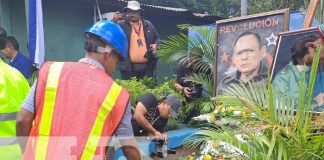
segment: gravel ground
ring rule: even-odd
[[[192,155],[193,152],[198,153],[198,149],[187,148],[181,147],[176,149],[174,150],[176,150],[176,154],[167,154],[169,155],[165,158],[160,158],[156,156],[150,157],[154,160],[176,160],[182,157],[187,157],[188,155]]]

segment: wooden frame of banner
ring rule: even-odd
[[[311,1],[308,8],[305,18],[303,26],[303,28],[307,28],[311,27],[312,23],[316,10],[317,6],[320,4],[320,0],[311,0]]]
[[[283,10],[279,10],[268,12],[251,15],[239,17],[232,18],[218,21],[216,21],[216,27],[217,31],[215,37],[215,56],[213,72],[213,94],[216,95],[217,85],[216,87],[217,81],[217,65],[218,57],[217,57],[219,45],[218,34],[218,25],[221,24],[230,22],[234,22],[244,20],[256,18],[261,17],[271,16],[281,14],[285,15],[284,16],[284,31],[288,31],[289,27],[289,9],[281,9]]]

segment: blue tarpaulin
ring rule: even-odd
[[[303,24],[305,17],[306,13],[300,12],[292,12],[291,11],[290,16],[289,31],[299,30],[303,28]],[[317,22],[314,18],[312,25],[314,27],[319,25],[318,20]]]

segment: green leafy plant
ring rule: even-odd
[[[186,24],[177,26],[183,31],[187,31],[190,30],[193,34],[189,36],[184,33],[182,33],[168,37],[165,41],[162,42],[161,49],[157,52],[163,62],[168,63],[173,63],[185,65],[187,64],[190,65],[194,64],[193,70],[200,74],[194,74],[190,76],[186,77],[186,81],[190,81],[204,86],[204,91],[205,97],[197,99],[186,104],[181,111],[180,117],[184,120],[185,123],[189,121],[193,115],[194,116],[198,115],[201,113],[206,113],[212,111],[214,107],[214,103],[210,101],[209,97],[212,97],[213,93],[213,78],[211,72],[213,68],[214,64],[215,42],[215,37],[216,29],[208,26],[194,26]]]
[[[183,102],[184,98],[183,94],[177,92],[172,89],[173,84],[174,86],[175,80],[169,80],[166,78],[164,83],[158,85],[155,79],[146,77],[144,79],[138,80],[134,77],[130,79],[132,80],[121,80],[117,79],[116,82],[118,84],[130,91],[131,97],[131,105],[133,110],[134,110],[136,105],[136,101],[138,101],[139,97],[147,93],[153,93],[160,100],[169,94],[173,93],[174,94],[178,95]],[[177,119],[170,118],[166,127],[166,130],[177,129],[177,125],[179,121],[182,121],[181,117],[176,120]]]
[[[255,114],[256,120],[252,119],[238,128],[233,128],[223,125],[219,126],[215,125],[203,128],[192,135],[187,141],[190,146],[196,147],[210,140],[222,141],[230,144],[235,147],[239,148],[245,154],[240,154],[246,158],[257,159],[323,159],[324,155],[323,147],[324,141],[324,133],[319,131],[324,128],[323,119],[323,115],[314,115],[310,112],[313,108],[312,99],[312,95],[320,53],[320,48],[317,48],[317,52],[313,60],[308,87],[306,87],[306,83],[305,72],[302,76],[300,83],[300,87],[299,98],[297,107],[294,107],[294,100],[284,94],[280,94],[271,84],[269,78],[268,86],[260,87],[254,86],[252,82],[247,87],[244,85],[234,85],[230,88],[225,90],[225,94],[216,96],[212,100],[218,103],[222,103],[228,105],[240,106]],[[244,141],[238,139],[236,135],[244,135]],[[256,127],[259,129],[257,132],[253,129]],[[190,139],[195,136],[194,142]]]
[[[35,70],[29,79],[27,79],[27,81],[30,87],[31,86],[32,86],[37,78],[38,76],[39,70],[36,70],[36,72]]]
[[[189,36],[181,32],[179,35],[173,35],[169,37],[164,41],[163,40],[161,44],[161,48],[158,52],[158,54],[161,58],[161,61],[168,63],[180,63],[184,64],[188,61],[188,64],[195,64],[194,69],[201,71],[204,73],[211,70],[213,67],[215,48],[215,37],[216,29],[212,27],[206,26],[194,26],[186,24],[177,26],[184,31],[191,30],[193,34]],[[189,55],[193,58],[188,59]]]
[[[283,9],[288,8],[292,11],[299,11],[305,9],[308,5],[309,1],[305,0],[297,0],[299,1],[291,0],[248,0],[248,8],[249,14],[254,14],[258,13],[267,12],[275,10]]]
[[[163,83],[161,85],[157,85],[156,81],[152,78],[146,78],[139,80],[138,80],[134,77],[130,79],[132,80],[122,80],[116,79],[116,83],[129,90],[129,91],[131,95],[131,103],[133,107],[135,107],[135,103],[139,98],[141,96],[147,93],[152,93],[157,96],[158,99],[161,99],[171,93],[178,95],[183,101],[184,99],[183,95],[180,94],[172,89],[173,84],[174,86],[175,81],[173,80],[167,80]]]

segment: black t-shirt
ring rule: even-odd
[[[147,119],[149,123],[151,123],[154,128],[158,131],[162,133],[163,132],[168,120],[169,119],[163,118],[161,117],[157,107],[159,102],[157,98],[154,94],[148,93],[146,94],[145,94],[139,98],[138,102],[141,102],[145,107],[147,111],[146,115],[145,113],[145,118]],[[132,124],[135,136],[146,136],[148,132],[137,124],[133,118],[132,120]]]

